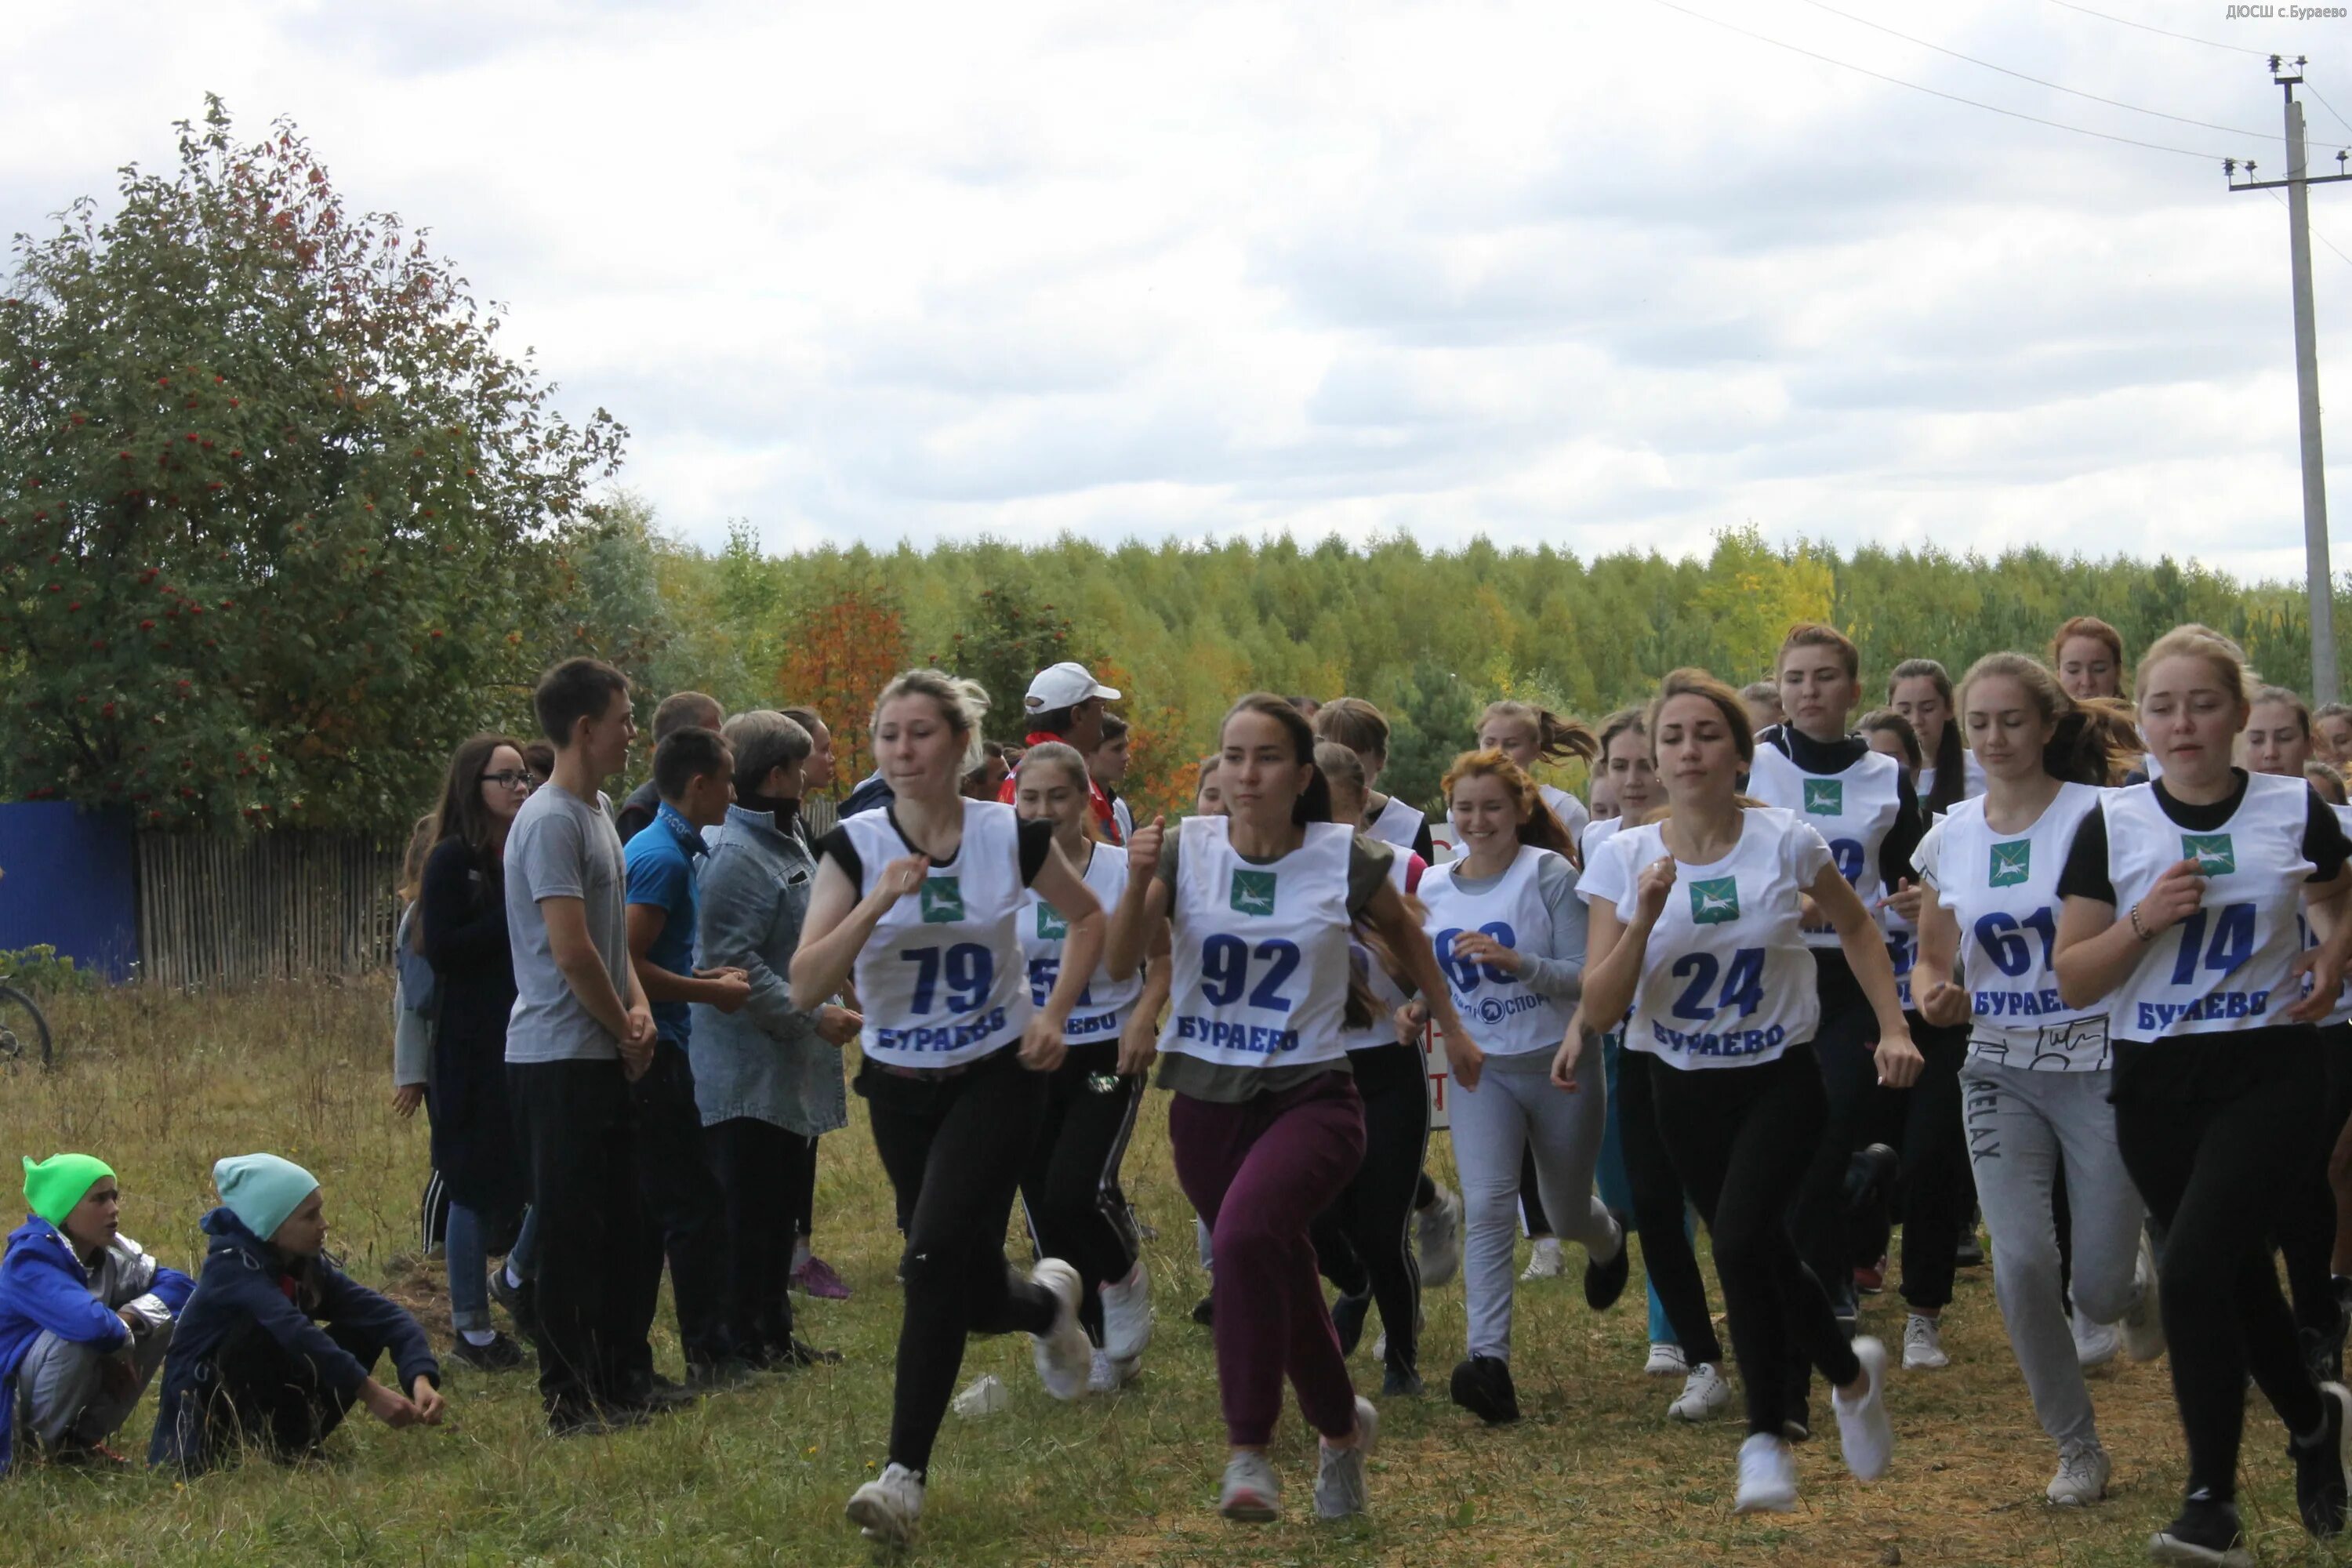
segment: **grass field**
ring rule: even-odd
[[[1433,1395],[1387,1404],[1370,1521],[1334,1529],[1311,1521],[1312,1440],[1290,1412],[1277,1440],[1290,1516],[1274,1528],[1226,1527],[1211,1506],[1223,1455],[1208,1337],[1185,1314],[1203,1288],[1155,1095],[1128,1165],[1131,1194],[1161,1234],[1148,1248],[1161,1324],[1141,1383],[1119,1396],[1057,1405],[1036,1386],[1025,1339],[974,1342],[965,1375],[994,1371],[1014,1392],[1010,1413],[971,1424],[951,1417],[934,1463],[924,1531],[908,1560],[950,1564],[1136,1563],[2132,1563],[2176,1505],[2182,1455],[2162,1363],[2093,1374],[2116,1485],[2104,1507],[2067,1514],[2041,1500],[2054,1457],[2033,1421],[1982,1269],[1966,1270],[1948,1320],[1948,1371],[1897,1377],[1890,1398],[1900,1443],[1894,1476],[1867,1489],[1845,1477],[1829,1436],[1801,1451],[1803,1511],[1784,1519],[1742,1520],[1730,1512],[1737,1424],[1682,1428],[1663,1418],[1675,1385],[1643,1378],[1640,1279],[1610,1314],[1589,1314],[1573,1279],[1522,1289],[1515,1359],[1527,1419],[1512,1428],[1482,1429],[1438,1393],[1463,1342],[1460,1283],[1431,1294],[1423,1356]],[[0,1562],[31,1563],[866,1563],[876,1554],[839,1516],[845,1496],[882,1457],[898,1309],[890,1199],[861,1122],[824,1142],[818,1244],[856,1291],[852,1301],[803,1305],[805,1336],[847,1353],[844,1365],[767,1381],[612,1441],[552,1443],[541,1436],[530,1374],[449,1373],[452,1420],[440,1430],[394,1434],[360,1415],[332,1440],[329,1463],[292,1473],[262,1464],[194,1481],[35,1470],[0,1486]],[[100,1152],[121,1173],[124,1230],[174,1264],[193,1265],[215,1157],[267,1147],[301,1161],[323,1178],[334,1247],[362,1280],[397,1288],[446,1341],[439,1284],[415,1257],[415,1203],[426,1167],[425,1127],[388,1114],[385,990],[319,984],[237,995],[178,997],[135,990],[56,1004],[64,1057],[55,1072],[0,1077],[0,1149],[42,1156],[61,1146]],[[2260,1405],[2250,1411],[2245,1520],[2265,1563],[2339,1561],[2309,1547],[2296,1522],[2282,1434]],[[1891,1293],[1866,1308],[1867,1327],[1894,1341],[1903,1308]],[[123,1442],[143,1455],[152,1398]],[[1359,1383],[1377,1387],[1377,1368],[1360,1353]]]

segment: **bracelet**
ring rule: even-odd
[[[2153,942],[2155,933],[2150,931],[2143,925],[2140,914],[2140,906],[2137,901],[2128,911],[2129,921],[2137,937],[2143,943]]]

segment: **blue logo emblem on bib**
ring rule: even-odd
[[[1068,934],[1066,922],[1048,905],[1041,902],[1036,907],[1036,937],[1042,941],[1066,940]]]
[[[1275,913],[1276,881],[1276,872],[1237,869],[1233,870],[1230,897],[1231,908],[1236,912],[1255,917],[1270,917]]]
[[[2030,878],[2032,840],[2021,840],[2009,843],[1995,843],[1990,847],[1989,887],[1997,889],[2024,884]]]
[[[2213,834],[2183,834],[2182,838],[2183,858],[2194,861],[2200,874],[2210,877],[2233,873],[2236,869],[2231,835],[2226,833]]]
[[[1689,888],[1693,922],[1702,925],[1729,922],[1738,919],[1740,913],[1736,879],[1726,878],[1694,881]]]
[[[1809,779],[1804,782],[1804,810],[1807,815],[1828,816],[1843,816],[1843,781],[1836,779]]]
[[[965,920],[965,908],[957,877],[927,877],[921,888],[921,911],[924,923],[952,923]]]

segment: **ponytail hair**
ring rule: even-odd
[[[1500,751],[1489,750],[1460,753],[1442,780],[1442,791],[1449,805],[1454,788],[1462,780],[1486,776],[1501,782],[1521,818],[1517,829],[1517,841],[1560,855],[1581,869],[1580,853],[1566,828],[1544,800],[1535,781]]]
[[[1481,715],[1476,732],[1483,737],[1489,726],[1496,722],[1527,723],[1536,731],[1538,754],[1545,761],[1557,763],[1574,757],[1590,764],[1601,755],[1601,742],[1587,725],[1527,701],[1506,700],[1490,703]]]
[[[954,677],[936,668],[919,668],[899,673],[886,685],[876,700],[871,726],[877,729],[880,711],[891,702],[908,696],[927,697],[935,704],[944,723],[966,743],[959,778],[981,765],[984,753],[982,744],[982,723],[991,705],[989,695],[977,681]]]
[[[1984,656],[1969,668],[1958,685],[1958,702],[1964,710],[1968,691],[1978,680],[1996,676],[2018,681],[2053,733],[2042,751],[2042,768],[2048,775],[2060,781],[2105,786],[2120,783],[2144,748],[2128,706],[2115,699],[2077,701],[2067,695],[2047,666],[2023,654],[2005,652]]]
[[[2305,777],[2315,791],[2333,806],[2342,807],[2347,804],[2347,785],[2342,773],[2335,766],[2313,758],[2305,764]]]
[[[1888,702],[1893,702],[1895,684],[1908,679],[1929,679],[1947,709],[1948,718],[1944,733],[1935,743],[1936,783],[1923,806],[1932,813],[1944,814],[1966,796],[1966,763],[1964,742],[1955,703],[1954,686],[1943,664],[1929,658],[1909,658],[1896,665],[1888,680]],[[1927,738],[1916,737],[1923,751]]]
[[[1219,725],[1220,739],[1233,719],[1245,712],[1270,718],[1283,729],[1291,745],[1294,761],[1308,769],[1308,780],[1293,807],[1292,821],[1296,825],[1332,821],[1329,783],[1316,763],[1317,731],[1286,699],[1271,693],[1258,692],[1244,696],[1234,704]],[[1326,704],[1322,711],[1328,713],[1339,703]],[[1370,704],[1360,704],[1369,710]]]
[[[1361,757],[1354,751],[1336,741],[1318,741],[1314,749],[1315,764],[1325,782],[1333,804],[1335,820],[1337,801],[1345,795],[1356,800],[1360,817],[1370,795]]]

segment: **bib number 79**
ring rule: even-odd
[[[937,947],[900,951],[898,957],[917,966],[909,1009],[914,1016],[930,1016],[940,1000],[940,985],[943,977],[947,984],[946,1009],[955,1015],[976,1011],[989,995],[993,984],[993,958],[989,949],[978,943],[958,943],[942,950]]]

